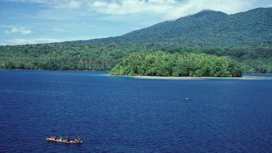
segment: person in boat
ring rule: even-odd
[[[53,140],[56,140],[56,136],[53,136]]]
[[[80,142],[80,138],[79,135],[77,141]]]
[[[65,140],[65,142],[69,143],[70,141],[68,137],[68,135]]]
[[[74,142],[77,143],[77,139],[75,137]]]
[[[63,141],[63,139],[64,138],[60,137],[60,141]]]

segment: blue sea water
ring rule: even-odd
[[[118,77],[110,76],[105,72],[44,71],[0,70],[0,114],[1,118],[0,131],[0,152],[130,152],[154,152],[158,153],[171,152],[238,152],[257,153],[272,152],[272,79],[250,80],[222,79],[198,80],[169,80],[139,79],[127,77]],[[62,144],[46,142],[46,138],[54,135],[64,137],[69,136],[70,139],[80,136],[84,144]],[[264,75],[270,79],[272,75]],[[188,101],[183,99],[189,97]]]

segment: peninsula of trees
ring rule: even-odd
[[[171,54],[166,52],[158,51],[159,52],[147,53],[144,52],[140,53],[132,54],[125,58],[110,71],[110,74],[113,75],[146,76],[169,76],[180,77],[184,76],[197,77],[242,77],[242,70],[239,62],[223,56],[219,57],[215,55],[200,54],[188,53],[184,52]]]

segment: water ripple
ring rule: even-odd
[[[271,144],[272,100],[271,96],[272,84],[271,80],[261,80],[257,82],[249,80],[197,80],[193,81],[179,80],[146,80],[121,77],[100,77],[107,73],[86,73],[68,72],[20,71],[16,72],[8,71],[0,81],[0,98],[1,102],[0,113],[1,117],[0,132],[0,152],[155,152],[159,153],[164,152],[272,152]],[[84,143],[80,145],[75,145],[52,143],[47,142],[45,138],[53,135],[74,138],[80,135]],[[189,97],[190,101],[185,101],[183,97]]]

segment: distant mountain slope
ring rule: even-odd
[[[148,53],[161,50],[166,52],[173,53],[178,52],[183,53],[185,52],[198,54],[203,53],[220,56],[228,56],[240,62],[242,66],[243,73],[272,73],[272,8],[259,8],[245,12],[230,15],[220,12],[206,10],[190,16],[180,18],[174,21],[166,21],[147,28],[131,32],[121,36],[101,39],[96,39],[85,41],[74,41],[57,43],[7,46],[0,46],[0,69],[35,69],[58,70],[110,70],[125,57],[133,53],[141,52]]]
[[[139,42],[148,43],[169,42],[173,42],[177,43],[181,45],[198,46],[224,46],[267,45],[272,45],[272,8],[258,8],[249,11],[230,15],[221,12],[206,10],[190,16],[180,18],[174,21],[168,21],[157,24],[150,27],[139,30],[134,31],[121,36],[101,39],[97,39],[85,41],[80,41],[68,42],[77,44],[80,43],[93,44],[108,43],[132,43]]]
[[[143,42],[150,41],[181,41],[179,40],[187,41],[192,38],[199,37],[203,37],[208,32],[210,28],[210,24],[214,24],[227,17],[227,14],[221,13],[223,12],[207,11],[202,11],[200,13],[175,20],[176,21],[168,21],[161,23],[155,25],[151,27],[129,33],[122,36],[121,37],[129,41],[145,41]]]

